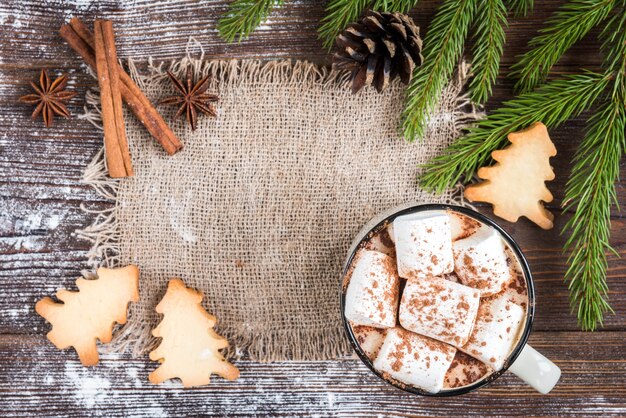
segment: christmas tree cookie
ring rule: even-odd
[[[162,339],[158,347],[150,353],[150,359],[162,363],[159,367],[149,375],[149,382],[156,384],[174,378],[180,378],[185,387],[205,385],[209,383],[211,374],[215,373],[229,380],[235,380],[239,375],[239,370],[223,358],[219,350],[228,347],[228,343],[226,339],[220,336],[212,329],[216,323],[216,318],[208,313],[201,305],[202,295],[197,291],[186,287],[181,279],[172,279],[169,284],[165,295],[156,308],[157,313],[163,314],[163,319],[151,334]]]
[[[132,265],[126,267],[113,269],[101,268],[97,270],[98,279],[90,280],[79,278],[76,282],[78,293],[62,289],[57,292],[55,297],[63,303],[56,302],[47,296],[36,303],[35,309],[37,313],[52,324],[52,329],[47,335],[48,339],[59,349],[74,347],[83,365],[87,366],[96,365],[99,359],[96,340],[106,343],[111,342],[114,323],[125,324],[127,319],[127,307],[130,301],[137,302],[139,298],[138,282],[139,278],[139,271],[136,266]]]
[[[492,151],[492,157],[497,163],[490,167],[483,167],[478,170],[478,177],[486,181],[468,186],[465,191],[465,196],[471,201],[489,202],[493,204],[494,214],[510,222],[516,222],[521,215],[526,217],[544,229],[551,229],[553,225],[553,216],[544,206],[542,202],[551,202],[554,198],[545,185],[545,181],[553,180],[555,175],[549,162],[550,157],[556,156],[557,151],[548,134],[546,127],[543,123],[537,122],[526,129],[518,132],[511,133],[507,136],[512,145],[502,150]]]

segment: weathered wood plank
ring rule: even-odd
[[[0,16],[7,16],[0,24],[1,32],[0,38],[12,48],[15,62],[27,62],[34,66],[36,62],[56,62],[67,59],[68,48],[53,36],[60,25],[72,16],[77,15],[91,21],[95,15],[111,18],[115,22],[119,41],[120,56],[148,57],[153,56],[165,59],[179,58],[189,43],[190,36],[203,47],[206,55],[212,58],[270,58],[280,57],[306,59],[318,62],[328,62],[328,56],[322,47],[316,31],[324,12],[324,1],[287,1],[285,7],[273,11],[268,21],[248,39],[238,44],[227,45],[217,35],[216,24],[220,16],[227,10],[228,0],[201,2],[187,0],[159,1],[139,0],[131,3],[112,0],[74,3],[55,0],[46,2],[10,0],[0,5]],[[516,55],[525,50],[527,41],[539,28],[543,27],[547,16],[558,7],[559,2],[543,1],[535,6],[536,13],[526,18],[511,19],[507,32],[507,46],[503,62],[507,65],[514,62]],[[575,47],[569,55],[555,69],[557,73],[566,73],[581,66],[597,68],[600,61],[598,53],[583,45]],[[438,5],[437,0],[424,0],[411,14],[424,33]],[[199,52],[198,46],[190,46],[191,52]],[[595,42],[590,35],[589,43]]]
[[[534,333],[530,342],[558,364],[563,370],[561,381],[550,396],[539,395],[512,375],[506,374],[498,381],[474,394],[448,399],[433,399],[414,396],[388,386],[369,372],[358,360],[348,359],[338,361],[259,363],[242,360],[236,362],[242,373],[238,381],[228,382],[216,377],[209,387],[184,390],[177,381],[156,387],[147,382],[147,374],[157,366],[145,358],[135,359],[117,355],[105,355],[99,366],[87,369],[80,366],[73,351],[60,352],[40,336],[0,336],[0,374],[7,377],[0,380],[0,406],[4,416],[42,415],[49,416],[120,416],[188,415],[207,414],[224,416],[243,415],[337,415],[346,416],[382,414],[388,416],[421,415],[484,415],[488,413],[524,415],[588,415],[595,412],[605,416],[626,414],[626,363],[623,359],[625,332],[600,332],[581,339],[578,333]],[[615,351],[615,347],[621,347],[621,357]]]
[[[208,59],[259,58],[296,58],[328,65],[330,57],[323,49],[315,31],[324,12],[324,2],[291,0],[271,14],[269,21],[247,41],[227,46],[217,35],[215,24],[231,0],[204,2],[186,0],[125,2],[118,0],[68,2],[60,0],[6,0],[0,4],[0,228],[0,332],[0,338],[0,408],[5,416],[81,416],[239,414],[276,415],[458,415],[626,415],[626,343],[626,302],[625,261],[611,257],[609,275],[610,297],[617,314],[607,317],[605,332],[578,333],[574,317],[569,314],[567,285],[562,280],[567,258],[560,252],[565,238],[557,234],[567,217],[557,216],[557,229],[546,233],[524,221],[502,224],[518,240],[528,256],[536,281],[538,307],[531,343],[561,366],[565,375],[551,396],[539,396],[510,374],[477,394],[451,399],[417,398],[385,386],[355,360],[267,364],[239,361],[243,378],[232,384],[217,378],[211,387],[184,391],[175,383],[159,389],[145,383],[147,373],[154,367],[145,360],[109,355],[97,369],[82,369],[71,352],[59,352],[40,336],[50,327],[33,312],[34,301],[64,286],[72,286],[81,269],[86,268],[86,254],[89,244],[76,238],[72,232],[90,223],[94,216],[80,212],[81,202],[93,209],[105,208],[110,204],[80,183],[81,173],[101,144],[101,133],[83,120],[59,121],[55,128],[43,130],[40,123],[28,120],[29,109],[15,103],[42,66],[71,73],[73,89],[82,92],[96,84],[75,55],[57,35],[58,26],[75,14],[91,23],[95,16],[112,18],[117,26],[120,57],[176,59],[188,52],[199,57],[201,46]],[[506,77],[509,65],[527,48],[526,44],[561,2],[537,1],[532,16],[510,21],[502,71],[487,109],[511,97],[513,81]],[[550,185],[556,199],[553,208],[561,201],[572,155],[582,135],[587,113],[551,132],[560,154],[553,160],[558,179]],[[597,46],[596,32],[574,47],[554,69],[554,76],[576,72],[582,67],[598,70],[601,59]],[[423,0],[412,14],[424,32],[437,7],[438,0]],[[626,234],[621,213],[613,211],[613,242],[621,255],[626,254]],[[84,102],[80,94],[69,107],[74,114],[80,113]],[[618,187],[618,201],[626,202],[626,191],[621,183]]]

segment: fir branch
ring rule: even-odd
[[[436,157],[424,166],[425,170],[420,177],[420,183],[425,189],[441,193],[461,180],[465,182],[469,181],[477,169],[491,162],[491,152],[506,144],[506,135],[539,120],[549,127],[557,126],[571,117],[579,114],[592,105],[608,85],[612,75],[585,72],[584,74],[574,75],[548,83],[529,93],[523,94],[505,103],[476,125],[443,152],[440,156]]]
[[[218,23],[218,30],[221,37],[227,42],[231,43],[238,37],[239,42],[250,35],[267,17],[271,11],[273,7],[282,5],[285,0],[236,0],[230,4],[228,12],[222,17]]]
[[[324,47],[330,50],[340,32],[345,28],[347,24],[356,20],[367,7],[371,4],[371,0],[329,0],[326,10],[326,16],[321,20],[322,25],[318,30],[319,37],[323,40]]]
[[[398,12],[406,14],[416,5],[419,0],[375,0],[371,8],[374,10],[389,12]]]
[[[407,90],[405,107],[403,113],[403,129],[405,138],[410,141],[423,137],[428,119],[437,106],[440,94],[448,82],[462,53],[465,40],[476,9],[476,0],[444,0],[428,29],[424,43],[424,62],[422,66],[417,68]]]
[[[572,309],[576,309],[579,324],[583,330],[593,330],[601,324],[604,313],[611,311],[608,301],[606,278],[607,264],[606,251],[614,251],[609,244],[610,228],[610,209],[612,204],[617,202],[615,190],[615,183],[619,175],[619,164],[624,145],[624,130],[626,126],[626,114],[623,102],[617,103],[611,99],[590,120],[587,132],[579,149],[576,154],[571,176],[567,184],[564,209],[568,210],[575,209],[574,214],[569,220],[564,228],[571,233],[565,245],[565,249],[573,249],[568,261],[569,267],[564,277],[569,280],[570,298]]]
[[[626,77],[626,3],[620,8],[619,13],[616,13],[605,27],[600,36],[603,41],[602,50],[605,55],[603,66],[607,72],[611,72],[616,77],[613,86],[612,97],[615,101],[615,96],[620,94],[622,89],[626,89],[626,80],[623,78]]]
[[[515,17],[527,16],[529,12],[532,12],[533,8],[533,0],[508,0],[507,3],[508,8]]]
[[[528,44],[532,49],[524,54],[512,67],[512,76],[519,78],[514,88],[521,92],[528,92],[544,81],[552,67],[573,44],[582,38],[593,28],[606,19],[618,0],[571,0],[562,6],[548,21],[548,27],[541,29],[538,36],[532,39]]]
[[[500,59],[503,52],[505,40],[505,33],[504,28],[507,24],[506,16],[507,10],[502,0],[481,0],[478,6],[476,20],[477,24],[475,30],[476,41],[474,45],[473,52],[472,69],[474,73],[474,77],[470,83],[469,88],[470,98],[477,103],[482,103],[486,102],[492,92],[492,87],[495,81],[499,71]]]
[[[563,208],[575,211],[562,232],[570,231],[571,234],[565,245],[565,249],[572,251],[568,260],[569,267],[565,276],[569,283],[571,308],[577,311],[579,325],[585,330],[593,330],[602,325],[604,313],[613,312],[608,302],[608,289],[606,281],[606,274],[608,266],[606,254],[612,252],[617,254],[609,244],[611,208],[612,204],[618,204],[615,189],[615,182],[618,181],[620,159],[626,148],[624,134],[626,127],[626,84],[624,77],[626,70],[626,12],[622,10],[620,14],[614,16],[601,35],[604,40],[603,47],[606,54],[604,65],[608,73],[614,76],[613,86],[610,90],[610,95],[606,102],[590,119],[587,132],[575,156],[571,175],[567,184]]]

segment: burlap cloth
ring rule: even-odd
[[[214,76],[210,90],[219,93],[218,118],[200,117],[198,129],[193,133],[182,118],[171,125],[186,147],[175,155],[169,157],[130,114],[126,119],[135,176],[118,182],[108,179],[99,155],[85,172],[85,181],[116,202],[113,210],[100,214],[95,223],[79,233],[95,243],[89,257],[97,265],[137,264],[141,270],[139,303],[131,304],[129,323],[116,335],[115,349],[130,348],[141,354],[155,344],[150,332],[160,319],[154,310],[170,278],[179,277],[205,294],[204,306],[219,319],[217,329],[237,350],[259,360],[330,359],[351,352],[341,326],[339,307],[340,273],[349,245],[362,226],[377,213],[405,202],[452,202],[452,191],[436,197],[417,188],[418,166],[442,151],[476,115],[461,92],[468,70],[462,66],[442,96],[441,105],[423,142],[407,143],[397,133],[405,88],[396,82],[382,95],[369,88],[352,96],[347,79],[305,62],[203,61],[186,58],[168,67],[182,77],[187,66],[192,65],[196,79],[205,73]],[[141,77],[131,64],[131,72],[149,98],[158,100],[173,93],[163,67],[149,65],[149,75]],[[160,107],[167,121],[172,121],[176,109]]]

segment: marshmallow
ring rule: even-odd
[[[451,236],[448,215],[444,213],[425,212],[397,217],[393,223],[394,239],[396,250],[398,273],[401,277],[411,280],[438,276],[453,271],[454,265],[453,261]]]
[[[368,358],[373,361],[376,357],[384,341],[386,330],[365,326],[352,326],[353,333],[360,347]]]
[[[345,315],[348,320],[358,325],[363,325],[381,328],[389,328],[396,326],[396,318],[399,296],[399,290],[400,280],[396,271],[394,262],[392,258],[380,252],[367,250],[361,250],[357,255],[352,267],[345,297]]]
[[[384,376],[388,376],[400,382],[420,388],[431,393],[437,393],[442,389],[445,376],[452,362],[456,352],[455,348],[435,340],[396,327],[387,331],[385,339],[376,359],[373,364],[375,369],[379,370]]]
[[[453,361],[445,376],[444,387],[446,389],[458,388],[472,384],[491,374],[492,370],[490,367],[478,360],[458,350]]]
[[[475,219],[461,213],[455,212],[449,209],[448,213],[451,233],[451,238],[453,242],[462,239],[466,238],[470,236],[476,232],[481,227],[481,223]]]
[[[509,301],[505,296],[483,301],[480,305],[474,329],[466,345],[459,349],[480,360],[498,372],[504,365],[518,339],[520,331],[525,315],[525,310],[520,306]]]
[[[482,228],[467,238],[456,241],[452,244],[454,256],[454,269],[463,284],[480,290],[482,297],[494,295],[500,292],[511,277],[503,242],[497,231],[490,228]]]
[[[399,322],[406,329],[438,340],[456,346],[463,346],[467,341],[473,328],[480,301],[480,294],[476,289],[442,278],[435,278],[427,280],[408,281],[403,292],[399,312]]]

